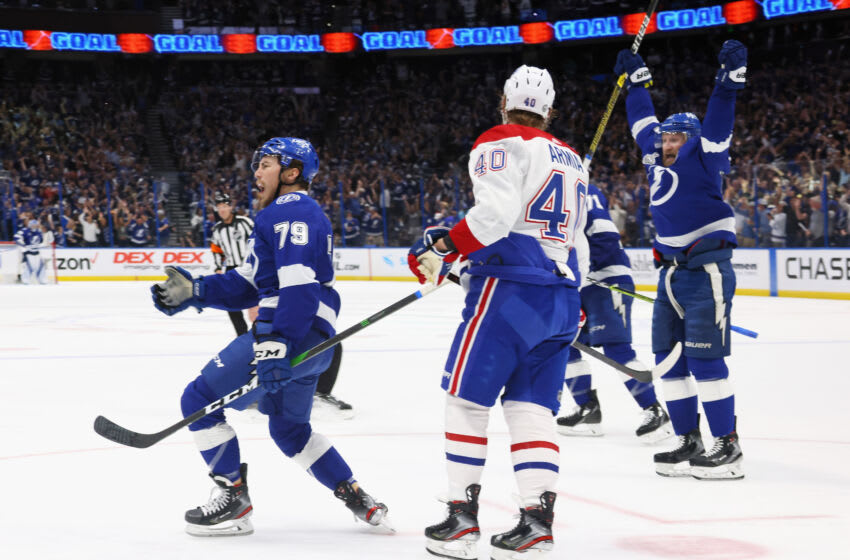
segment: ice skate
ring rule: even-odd
[[[690,459],[691,476],[700,480],[732,480],[744,478],[742,466],[743,457],[736,430],[727,435],[716,438],[713,447],[707,452]]]
[[[602,415],[600,406],[594,389],[589,392],[589,399],[585,404],[575,407],[569,415],[557,418],[557,430],[560,434],[570,436],[600,436],[604,434],[601,428]]]
[[[696,428],[686,434],[678,436],[678,446],[674,450],[655,454],[654,459],[657,474],[669,477],[691,476],[691,469],[689,460],[703,453],[704,449],[699,428]]]
[[[327,393],[315,392],[313,399],[313,405],[311,418],[315,420],[347,420],[354,417],[354,411],[351,405]]]
[[[355,488],[353,483],[348,481],[344,481],[339,484],[334,492],[335,496],[343,501],[348,509],[352,511],[356,520],[363,521],[369,525],[377,527],[379,526],[393,532],[396,530],[388,523],[386,517],[388,510],[387,506],[383,503],[377,502],[359,486]]]
[[[212,490],[210,499],[208,503],[186,512],[185,519],[187,523],[186,532],[194,536],[234,536],[249,535],[253,533],[253,527],[249,519],[252,513],[252,508],[247,485],[247,464],[242,464],[240,470],[242,482],[239,486],[235,486],[231,481],[224,477],[210,473],[211,477],[217,486]]]
[[[426,550],[433,555],[447,558],[470,559],[478,558],[477,549],[477,544],[480,537],[480,531],[477,518],[478,508],[478,497],[481,487],[477,484],[472,484],[466,488],[467,500],[448,501],[448,516],[443,522],[425,528],[426,544]]]
[[[554,543],[552,533],[552,526],[554,514],[554,503],[557,495],[553,492],[547,491],[540,496],[540,506],[521,508],[519,522],[512,530],[491,537],[491,560],[524,560],[541,558],[552,550]]]
[[[657,402],[643,409],[641,425],[636,429],[636,434],[643,443],[655,443],[672,436],[674,432],[669,417],[663,407]]]

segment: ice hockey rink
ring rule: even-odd
[[[332,439],[366,490],[388,505],[396,534],[375,533],[356,523],[341,502],[276,449],[261,419],[249,413],[230,413],[249,472],[255,534],[247,537],[197,538],[184,534],[183,511],[206,502],[212,483],[186,429],[148,449],[127,448],[100,438],[91,427],[99,413],[130,429],[155,433],[180,420],[179,397],[184,386],[234,335],[224,312],[190,310],[169,319],[152,307],[146,282],[66,283],[50,286],[0,285],[0,475],[3,485],[0,513],[0,557],[4,559],[330,559],[425,559],[422,528],[443,519],[446,507],[434,498],[444,490],[442,365],[461,311],[462,295],[456,286],[445,287],[348,339],[335,395],[353,404],[357,415],[351,420],[315,419],[314,428]],[[747,477],[742,482],[660,478],[653,470],[652,453],[670,447],[672,440],[653,446],[641,445],[633,435],[640,413],[612,369],[595,362],[593,375],[604,413],[604,438],[560,438],[561,458],[553,559],[850,559],[850,366],[850,301],[748,297],[735,298],[732,323],[760,332],[757,340],[734,334],[730,372],[736,391],[738,422]],[[480,559],[489,558],[489,536],[514,526],[516,509],[507,430],[498,406],[491,415],[489,455],[482,484]],[[343,303],[340,331],[417,289],[415,283],[339,282]],[[643,362],[650,363],[650,305],[639,301],[633,305],[636,351]]]

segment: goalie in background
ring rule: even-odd
[[[52,264],[42,257],[41,248],[52,245],[53,236],[51,232],[43,233],[39,221],[30,218],[26,227],[21,228],[15,235],[14,239],[21,253],[22,261],[21,278],[22,284],[47,284],[48,267]]]

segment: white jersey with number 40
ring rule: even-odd
[[[577,152],[564,142],[537,128],[513,124],[496,126],[480,136],[473,147],[470,157],[469,168],[476,203],[464,220],[472,237],[482,246],[492,245],[512,232],[529,236],[538,241],[547,257],[559,263],[566,263],[571,249],[576,246],[577,235],[581,236],[585,224],[588,175]]]

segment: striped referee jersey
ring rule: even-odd
[[[214,225],[212,235],[211,244],[216,270],[239,266],[243,263],[247,255],[247,243],[255,224],[250,218],[234,215],[229,225],[220,220]]]

